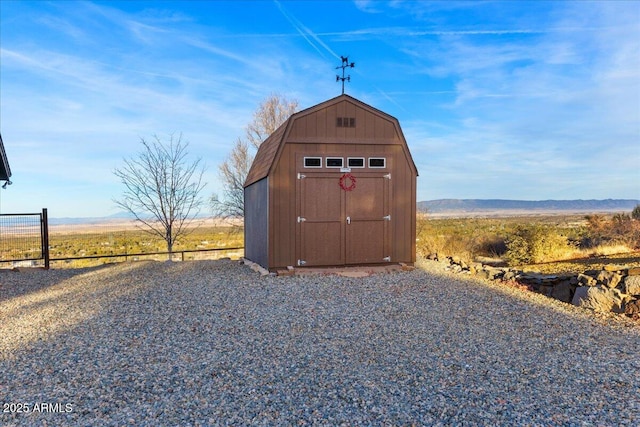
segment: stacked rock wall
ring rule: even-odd
[[[506,267],[496,267],[479,263],[466,263],[457,257],[448,257],[439,259],[437,255],[433,254],[427,258],[446,263],[449,270],[457,272],[475,274],[487,279],[515,282],[525,286],[534,291],[567,303],[601,312],[623,313],[635,319],[640,319],[640,267],[631,268],[618,266],[607,266],[601,270],[588,270],[581,273],[554,275],[528,272]]]

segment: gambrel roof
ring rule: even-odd
[[[346,94],[339,96],[293,114],[272,134],[260,145],[245,181],[244,188],[268,176],[277,162],[283,146],[287,142],[297,143],[360,144],[399,144],[404,146],[406,155],[411,166],[417,175],[417,170],[407,146],[398,119]],[[358,126],[354,129],[349,129],[343,128],[337,131],[335,125],[337,117],[350,115],[357,120]]]
[[[279,147],[283,140],[283,136],[288,125],[293,115],[286,121],[260,145],[247,176],[244,186],[247,186],[262,179],[268,175],[271,166],[274,162]]]

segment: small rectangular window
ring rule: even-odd
[[[343,119],[342,117],[338,117],[336,120],[336,126],[339,127],[343,127]]]
[[[307,168],[321,168],[322,166],[322,158],[320,157],[305,157],[304,160],[304,167]]]
[[[364,158],[360,157],[361,158],[348,158],[347,160],[347,164],[349,168],[364,168],[365,164],[365,162]]]
[[[342,168],[343,166],[343,158],[339,157],[327,157],[326,160],[326,167],[329,168]]]
[[[349,127],[354,128],[355,128],[355,118],[351,117],[350,119],[349,117]]]
[[[386,166],[386,158],[375,158],[371,157],[368,159],[369,167],[370,168],[385,168]]]

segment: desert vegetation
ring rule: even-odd
[[[420,257],[435,253],[444,256],[457,256],[468,262],[482,260],[516,266],[521,266],[557,263],[556,268],[563,269],[571,268],[567,261],[590,260],[596,263],[607,263],[607,259],[625,258],[640,261],[640,219],[633,215],[638,215],[635,209],[632,214],[621,213],[615,214],[527,216],[492,218],[455,218],[433,219],[426,213],[420,214],[417,223],[417,252]]]
[[[138,259],[153,259],[166,260],[166,241],[158,235],[154,235],[131,224],[104,224],[51,226],[49,230],[49,245],[50,257],[53,261],[52,267],[84,267],[99,264]],[[242,255],[242,250],[223,250],[227,248],[241,248],[243,244],[243,236],[241,227],[229,225],[213,224],[210,219],[193,225],[173,246],[174,259],[182,259],[181,251],[204,251],[184,253],[184,259],[213,259],[221,257],[237,257]],[[20,239],[15,239],[17,246],[12,248],[7,247],[0,251],[0,260],[23,259],[39,258],[40,250],[35,243],[39,243],[39,239],[33,239],[34,243],[22,247]],[[69,260],[54,261],[61,258],[81,258]],[[160,255],[150,255],[155,253],[164,253]]]

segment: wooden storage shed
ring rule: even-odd
[[[350,96],[343,94],[293,115],[261,144],[244,184],[245,243],[245,257],[272,271],[290,266],[297,267],[337,266],[415,262],[416,212],[416,181],[418,173],[397,119]]]

